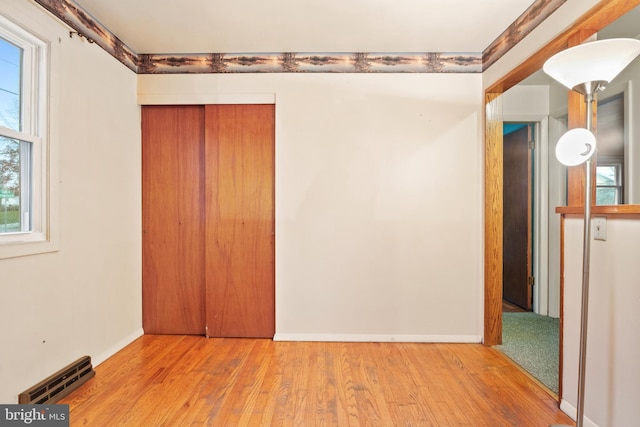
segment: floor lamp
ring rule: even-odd
[[[561,163],[567,166],[585,165],[584,229],[583,242],[582,295],[581,314],[577,407],[576,426],[582,427],[584,416],[584,406],[588,313],[590,245],[591,200],[592,196],[591,159],[596,150],[596,139],[593,132],[593,106],[596,92],[603,89],[611,81],[640,54],[640,39],[609,39],[587,43],[570,48],[559,53],[547,60],[543,68],[544,72],[568,88],[583,95],[586,105],[586,129],[579,128],[570,130],[559,139],[556,148],[556,156]]]

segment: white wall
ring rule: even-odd
[[[153,93],[186,100],[212,94],[276,94],[276,339],[466,341],[480,341],[482,332],[482,229],[481,96],[481,75],[379,74],[254,74],[250,75],[142,75],[138,77],[140,99]]]
[[[585,415],[590,419],[585,425],[606,427],[623,427],[637,425],[640,418],[640,407],[637,402],[640,395],[640,323],[640,265],[638,261],[638,243],[640,239],[640,221],[636,219],[608,219],[607,224],[607,241],[591,240],[589,319],[586,367]],[[582,245],[583,225],[582,218],[568,218],[565,223],[565,299],[563,400],[562,409],[574,416],[577,392],[580,302],[582,274]]]
[[[80,357],[89,354],[97,364],[141,334],[141,242],[140,139],[139,110],[135,97],[136,76],[95,45],[69,38],[69,30],[29,1],[3,2],[0,12],[19,20],[52,42],[54,62],[52,85],[58,98],[53,100],[53,128],[58,145],[59,195],[59,252],[0,260],[0,338],[0,403],[17,403],[19,393]]]

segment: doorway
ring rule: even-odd
[[[558,394],[559,368],[559,320],[542,314],[540,294],[534,299],[534,288],[540,285],[547,292],[547,275],[541,274],[540,263],[536,258],[542,252],[535,247],[547,243],[547,239],[540,236],[540,222],[542,215],[536,215],[544,187],[539,178],[541,155],[535,150],[544,145],[539,134],[540,122],[504,122],[503,127],[503,285],[502,344],[498,348],[554,394]]]
[[[274,183],[275,109],[273,105],[198,105],[194,106],[142,106],[143,264],[143,328],[146,334],[193,334],[211,337],[239,337],[272,338],[275,332],[274,213]]]

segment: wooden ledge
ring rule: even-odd
[[[640,219],[640,205],[609,205],[605,206],[592,206],[591,215],[604,216],[614,218],[629,218]],[[578,215],[582,216],[584,210],[583,206],[561,206],[556,208],[556,213],[563,215]]]

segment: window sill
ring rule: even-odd
[[[53,241],[35,241],[33,242],[20,242],[0,244],[0,259],[5,259],[54,252],[59,250],[57,242]]]

